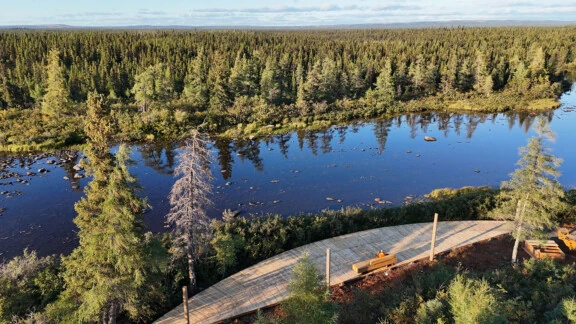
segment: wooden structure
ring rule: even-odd
[[[432,236],[430,252],[429,260],[431,263],[434,259],[434,254],[436,238],[437,229],[438,217],[438,213],[435,213],[434,216],[433,228],[432,232]]]
[[[549,240],[545,242],[541,241],[533,240],[525,240],[523,248],[529,255],[536,259],[549,258],[564,260],[565,258],[565,254],[554,241]]]
[[[390,266],[398,262],[397,258],[393,255],[388,255],[386,256],[372,259],[365,261],[359,262],[352,265],[352,269],[357,273],[363,273]]]
[[[561,228],[557,230],[558,237],[566,246],[569,250],[576,251],[576,229],[571,229]]]
[[[326,264],[326,250],[330,247],[330,284],[335,285],[352,280],[356,280],[360,275],[353,270],[351,265],[356,262],[373,258],[380,249],[394,255],[399,261],[392,267],[400,267],[414,262],[428,260],[433,224],[429,222],[386,227],[353,233],[316,242],[286,251],[243,270],[198,293],[188,300],[190,324],[208,324],[217,323],[282,302],[289,296],[288,285],[293,269],[304,252],[308,252],[310,257],[319,273],[324,273]],[[441,253],[452,249],[509,233],[513,228],[503,221],[477,221],[459,221],[439,222],[435,249],[435,253]],[[157,324],[187,324],[183,314],[185,305],[181,304],[157,320]]]

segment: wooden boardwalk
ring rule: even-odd
[[[382,249],[387,253],[394,253],[398,259],[398,266],[428,257],[431,239],[432,223],[420,223],[380,228],[349,234],[309,244],[277,255],[233,275],[206,289],[188,300],[190,323],[207,324],[217,322],[271,305],[278,303],[287,298],[287,285],[290,278],[292,269],[304,251],[308,251],[320,274],[325,274],[325,257],[327,248],[331,248],[331,284],[335,285],[358,277],[351,267],[354,263],[374,257],[378,250]],[[450,222],[439,222],[438,226],[435,252],[439,253],[473,243],[511,232],[504,222],[496,221],[454,221]],[[159,319],[156,323],[185,323],[182,304]]]

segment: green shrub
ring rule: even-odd
[[[452,315],[455,323],[464,324],[470,324],[493,323],[499,317],[498,312],[499,301],[493,289],[487,281],[483,279],[479,280],[469,278],[462,274],[458,274],[448,288],[449,302]]]
[[[337,318],[337,304],[330,301],[330,294],[324,283],[322,278],[318,273],[312,261],[307,253],[304,253],[293,269],[292,276],[288,286],[289,298],[281,304],[286,315],[284,319],[284,323],[297,324],[320,324],[335,323]]]
[[[40,312],[44,309],[44,307],[56,299],[63,288],[63,281],[59,274],[61,270],[60,267],[59,258],[53,256],[41,258],[38,258],[35,251],[29,252],[25,249],[23,256],[16,257],[7,263],[0,265],[0,322],[8,323],[15,317],[24,317],[31,313]]]

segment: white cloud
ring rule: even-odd
[[[131,12],[111,11],[62,12],[56,15],[21,18],[31,24],[54,24],[59,23],[75,25],[98,26],[153,25],[221,26],[228,25],[271,26],[356,24],[391,23],[422,21],[474,20],[553,20],[576,21],[576,3],[568,1],[548,0],[547,4],[534,1],[508,0],[439,0],[435,1],[419,0],[362,0],[358,1],[346,0],[333,0],[323,3],[319,0],[286,0],[285,4],[243,7],[239,4],[235,7],[223,7],[217,6],[200,8],[191,6],[187,8],[175,8],[168,6],[162,10],[143,8]],[[4,17],[0,12],[0,21],[9,22],[12,17]]]

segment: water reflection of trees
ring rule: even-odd
[[[527,112],[510,112],[499,114],[430,112],[401,115],[386,119],[375,120],[369,123],[355,122],[345,126],[337,126],[320,130],[299,130],[293,133],[277,135],[259,140],[238,139],[234,141],[220,138],[215,140],[214,145],[217,150],[218,158],[224,180],[232,176],[233,159],[232,155],[235,151],[242,162],[246,160],[250,161],[258,171],[262,171],[264,167],[263,159],[260,155],[260,146],[263,142],[271,151],[273,143],[277,145],[282,156],[287,159],[291,147],[290,142],[295,134],[299,151],[307,150],[316,157],[319,153],[325,154],[333,151],[333,141],[337,140],[339,145],[345,142],[347,134],[359,132],[360,128],[370,126],[379,148],[379,153],[385,151],[391,126],[396,128],[407,127],[411,138],[422,136],[430,131],[432,127],[437,127],[444,137],[448,137],[452,133],[458,136],[464,135],[467,139],[471,139],[477,131],[479,125],[490,122],[494,125],[506,125],[506,121],[509,128],[520,127],[525,133],[529,131],[536,117],[543,114],[550,122],[553,118],[553,112],[538,114]]]
[[[154,169],[157,173],[164,174],[172,174],[174,169],[176,154],[175,150],[176,148],[176,143],[170,142],[151,142],[140,145],[138,149],[143,159],[145,165]]]
[[[388,134],[390,127],[392,124],[392,120],[388,119],[384,120],[378,120],[374,122],[373,130],[374,134],[379,146],[379,153],[385,152],[384,151],[386,146]]]
[[[289,133],[287,134],[282,134],[275,137],[277,143],[280,151],[283,156],[287,159],[288,159],[288,152],[289,146],[288,144],[292,136],[293,135]]]
[[[260,156],[260,143],[258,140],[242,139],[238,139],[233,142],[233,149],[237,152],[239,157],[242,162],[246,159],[250,161],[258,171],[263,171],[264,167],[263,160]]]
[[[333,138],[334,130],[333,128],[329,128],[321,132],[321,144],[320,148],[322,152],[322,153],[326,154],[327,153],[332,152],[332,148],[331,143]]]
[[[545,112],[538,114],[527,111],[515,111],[513,112],[507,112],[503,114],[463,113],[432,113],[410,114],[393,118],[391,121],[397,128],[401,127],[405,122],[410,130],[410,137],[415,138],[419,135],[427,133],[431,124],[436,124],[439,131],[446,137],[450,135],[452,128],[456,135],[460,136],[463,130],[465,132],[466,138],[471,139],[476,131],[479,124],[484,124],[488,121],[496,122],[499,115],[507,121],[509,130],[515,127],[522,128],[525,134],[529,131],[536,117],[543,116],[550,122],[553,118],[554,111]]]
[[[225,180],[231,178],[232,174],[232,166],[233,162],[231,140],[223,138],[217,137],[214,142],[214,146],[217,150],[218,160],[221,170],[221,174]]]

